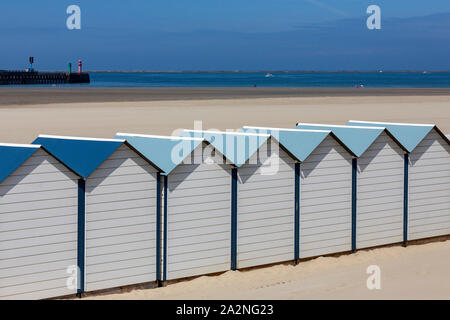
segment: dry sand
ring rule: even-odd
[[[88,299],[195,299],[301,299],[450,299],[450,241],[408,246],[407,248],[399,247],[380,248],[337,257],[321,257],[295,265],[278,265],[246,271],[230,271],[217,276],[204,276],[188,281],[180,282],[161,288],[138,290],[116,294],[101,295],[86,297]],[[378,265],[381,271],[381,290],[368,290],[366,283],[368,277],[367,266]]]
[[[176,128],[192,128],[195,120],[203,120],[203,129],[236,129],[244,125],[259,125],[293,128],[297,121],[344,124],[348,119],[362,120],[427,123],[436,123],[446,133],[450,133],[450,95],[431,91],[402,91],[392,91],[388,92],[372,91],[376,96],[346,93],[320,92],[300,95],[288,94],[283,99],[280,92],[252,95],[241,92],[235,93],[236,98],[223,99],[225,93],[198,92],[183,99],[183,92],[179,93],[176,100],[167,100],[171,97],[166,92],[163,98],[152,99],[141,92],[140,99],[150,101],[137,101],[121,91],[109,100],[98,95],[92,98],[92,92],[86,94],[82,102],[74,102],[73,93],[65,98],[63,90],[58,97],[32,90],[22,97],[18,95],[22,90],[0,90],[0,142],[29,143],[40,133],[111,138],[117,132],[128,132],[170,135]],[[220,276],[203,277],[157,289],[135,291],[118,295],[100,296],[96,298],[131,299],[311,299],[319,298],[328,299],[350,298],[379,299],[450,299],[450,241],[403,248],[397,247],[378,249],[337,258],[320,258],[295,266],[281,265],[243,272],[228,272]],[[380,265],[382,274],[382,290],[369,291],[366,287],[366,268],[373,264]],[[33,104],[34,99],[42,104]],[[72,101],[67,104],[60,101]]]
[[[445,133],[450,133],[450,95],[448,96],[388,96],[346,97],[311,97],[263,98],[193,100],[159,101],[61,103],[37,105],[6,105],[0,107],[0,141],[4,142],[25,143],[30,142],[40,133],[63,135],[111,137],[117,132],[128,132],[170,135],[176,128],[192,128],[195,120],[203,120],[203,129],[236,129],[245,125],[260,125],[293,128],[297,121],[344,124],[348,119],[361,120],[430,123],[437,123]]]

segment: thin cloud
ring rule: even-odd
[[[343,16],[348,17],[349,15],[349,14],[343,11],[336,8],[323,3],[318,1],[319,0],[304,0],[306,1],[317,6],[327,10],[338,14]]]

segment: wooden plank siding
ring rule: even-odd
[[[409,182],[409,203],[408,240],[412,240],[445,235],[450,234],[450,147],[438,133],[434,128],[419,145],[410,153]]]
[[[300,259],[351,250],[352,204],[352,156],[333,138],[328,136],[301,165],[300,175]]]
[[[193,151],[190,157],[173,170],[168,176],[167,199],[167,242],[166,280],[181,278],[225,271],[230,269],[231,235],[231,166],[224,164],[222,155],[216,154],[214,150],[210,145],[203,143]]]
[[[68,266],[77,266],[77,198],[78,178],[57,160],[41,148],[0,184],[0,300],[7,299],[41,299],[72,294],[76,293],[76,288],[72,290],[67,288],[66,283],[69,276],[67,272]]]
[[[122,145],[96,170],[86,179],[86,291],[91,291],[154,281],[156,280],[156,186],[157,170],[126,145]]]
[[[247,163],[238,169],[237,204],[237,223],[238,227],[237,252],[237,258],[238,268],[243,268],[285,261],[294,260],[294,251],[295,177],[295,160],[283,150],[279,146],[273,139],[273,142],[262,145],[258,153],[252,156]],[[278,166],[277,170],[269,174],[271,165]],[[278,157],[278,164],[272,162]],[[267,157],[268,162],[261,162]]]
[[[357,249],[402,242],[403,240],[403,213],[404,185],[404,152],[393,139],[383,132],[368,149],[358,160],[357,185],[357,199],[356,242]]]

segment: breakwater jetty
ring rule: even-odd
[[[68,62],[68,72],[39,72],[32,68],[35,60],[33,56],[29,57],[30,68],[25,70],[19,70],[15,71],[9,70],[0,70],[0,85],[20,85],[43,84],[59,84],[82,83],[90,83],[90,78],[89,73],[82,72],[82,61],[78,60],[78,72],[72,72],[72,63]]]
[[[40,84],[58,84],[81,83],[90,83],[90,78],[89,73],[79,73],[57,72],[49,72],[25,71],[6,71],[0,70],[0,85],[17,85]]]

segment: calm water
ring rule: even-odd
[[[359,84],[369,87],[450,87],[450,73],[403,73],[374,72],[370,73],[272,73],[273,77],[266,77],[266,73],[91,73],[91,86],[106,87],[126,87],[131,86],[136,87],[247,87],[255,85],[259,87],[353,87]]]
[[[358,84],[367,87],[415,87],[446,88],[450,87],[450,72],[430,72],[426,73],[420,72],[411,73],[381,72],[356,72],[341,73],[337,72],[311,73],[272,73],[273,77],[266,77],[266,73],[141,73],[130,73],[97,72],[91,74],[91,84],[81,86],[99,87],[250,87],[255,85],[259,87],[353,87]],[[61,85],[65,86],[79,86],[81,85]]]

